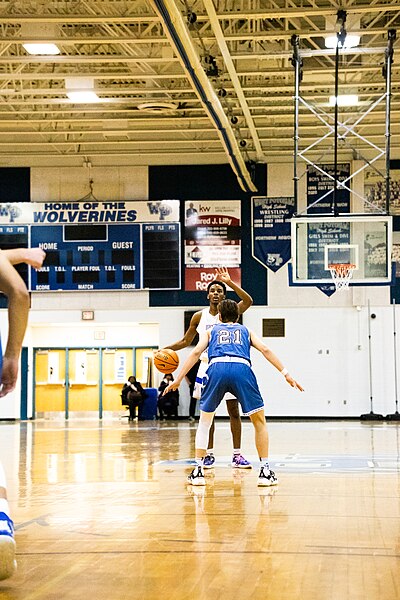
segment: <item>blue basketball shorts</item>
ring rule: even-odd
[[[250,366],[246,364],[238,362],[217,362],[210,365],[206,373],[205,382],[200,401],[200,410],[207,412],[215,412],[226,393],[230,393],[240,402],[244,416],[246,416],[264,409],[264,403],[258,385],[256,378]]]

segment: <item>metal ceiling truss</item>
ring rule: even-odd
[[[230,162],[244,188],[251,190],[253,185],[246,165],[250,162],[293,160],[293,93],[295,74],[291,64],[292,54],[291,37],[298,34],[303,65],[302,99],[327,113],[328,97],[335,92],[335,51],[326,49],[323,41],[339,8],[334,0],[162,0],[179,23],[179,38],[185,34],[186,64],[154,0],[0,0],[0,164],[39,162],[59,164],[63,156],[67,164],[82,164],[83,156],[89,156],[93,164],[116,163],[122,158],[133,163]],[[340,53],[340,89],[349,93],[358,93],[362,106],[348,108],[342,117],[344,123],[356,122],[367,107],[386,93],[382,70],[388,30],[400,28],[400,0],[388,2],[354,0],[348,7],[348,32],[361,34],[361,47]],[[400,66],[395,52],[392,71],[391,154],[400,158]],[[96,92],[102,101],[94,105],[73,104],[66,96],[65,79],[70,78],[93,78]],[[361,120],[358,132],[379,147],[383,111],[378,106]],[[298,130],[308,147],[323,126],[323,122],[314,123],[303,103],[298,109],[302,119]],[[53,57],[27,55],[22,43],[44,41],[57,43],[61,54]],[[321,152],[332,153],[332,140],[330,135],[309,153],[314,162]],[[39,40],[35,28],[42,24],[49,26],[50,33]],[[365,143],[354,135],[354,151],[361,152]],[[350,148],[338,147],[339,156],[349,157]],[[188,10],[196,15],[196,22],[189,23]]]

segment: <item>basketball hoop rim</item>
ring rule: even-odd
[[[337,272],[344,271],[348,270],[349,271],[358,269],[356,264],[340,263],[332,263],[327,265],[329,270],[334,270]]]

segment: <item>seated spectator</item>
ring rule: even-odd
[[[137,416],[136,413],[139,406],[143,401],[146,396],[146,394],[140,382],[137,381],[135,376],[132,375],[128,378],[128,382],[124,384],[121,395],[122,404],[129,406],[129,421],[133,421],[133,419]]]
[[[172,374],[166,374],[160,384],[158,389],[159,393],[158,398],[158,407],[159,415],[160,419],[164,419],[167,417],[174,418],[178,418],[179,393],[178,389],[163,395],[163,392],[165,389],[174,379]]]

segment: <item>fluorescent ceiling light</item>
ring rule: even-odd
[[[66,95],[73,103],[97,103],[103,101],[96,93],[94,87],[94,77],[88,77],[78,78],[76,77],[68,77],[65,79]]]
[[[353,106],[358,105],[358,95],[354,95],[348,94],[350,95],[339,95],[337,98],[337,105],[340,106]],[[329,101],[329,105],[331,106],[335,106],[336,102],[336,96],[330,96]]]
[[[60,49],[55,44],[51,43],[27,43],[23,45],[24,49],[31,55],[56,55],[60,54]]]
[[[344,43],[343,48],[353,48],[358,46],[360,42],[360,35],[355,35],[347,34]],[[325,38],[325,47],[331,49],[336,49],[337,43],[338,43],[338,39],[337,35],[332,35]]]
[[[76,103],[93,103],[100,102],[101,98],[93,91],[87,90],[70,90],[66,92],[68,98],[72,101]]]

